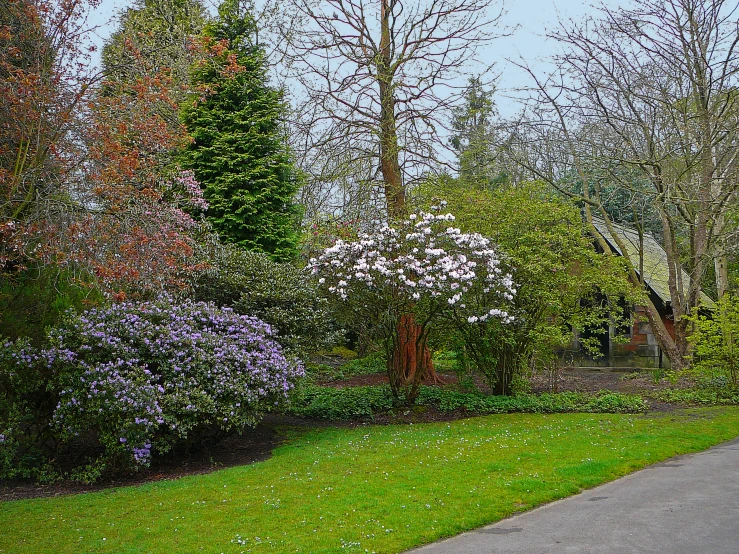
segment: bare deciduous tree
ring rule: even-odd
[[[675,325],[675,338],[668,333],[654,305],[647,300],[647,316],[659,342],[674,367],[682,368],[688,348],[689,323],[684,317],[699,306],[702,280],[712,261],[716,261],[719,295],[725,291],[727,273],[721,269],[727,243],[726,211],[737,201],[739,130],[739,67],[736,5],[719,0],[634,0],[633,8],[614,10],[601,7],[601,17],[578,24],[563,25],[553,36],[564,46],[564,53],[556,58],[558,72],[547,80],[537,80],[539,112],[527,131],[541,157],[523,162],[531,171],[584,202],[586,217],[592,223],[593,212],[605,219],[611,235],[617,239],[605,206],[604,186],[616,186],[641,195],[645,190],[634,186],[635,174],[641,186],[646,182],[651,202],[659,216],[669,269],[669,286]],[[563,185],[565,172],[576,172],[582,185],[578,191]],[[633,283],[641,286],[638,261],[626,258]],[[681,259],[687,260],[688,282],[682,282]],[[686,238],[687,247],[681,247],[680,238]]]
[[[318,164],[332,169],[334,180],[345,184],[344,190],[371,190],[377,188],[381,191],[386,213],[373,218],[402,219],[406,214],[406,192],[413,181],[438,165],[437,147],[444,144],[440,133],[450,108],[466,89],[466,78],[461,73],[480,47],[494,39],[493,26],[500,16],[488,17],[489,0],[291,0],[297,16],[305,20],[305,30],[290,37],[290,54],[296,80],[308,99],[303,107],[305,136],[309,137],[308,152],[316,159],[329,160],[330,164]],[[390,379],[413,379],[420,382],[433,368],[422,329],[411,316],[403,316],[397,323],[398,339],[394,373],[389,374]],[[340,163],[343,156],[346,162],[345,168],[358,168],[360,172],[348,178]],[[424,352],[419,356],[415,355],[420,347]],[[364,197],[377,198],[372,192]]]
[[[310,148],[323,150],[335,158],[339,152],[354,163],[360,159],[367,160],[362,166],[369,169],[361,186],[380,186],[384,194],[388,217],[397,219],[404,214],[407,188],[412,182],[437,164],[436,147],[444,143],[439,136],[449,109],[467,86],[461,71],[474,59],[479,47],[495,38],[493,28],[501,14],[488,17],[489,0],[430,0],[422,1],[384,0],[329,0],[321,2],[310,0],[291,0],[297,16],[306,20],[305,30],[292,36],[290,53],[297,81],[308,97],[305,112],[308,116],[303,122],[311,137]]]

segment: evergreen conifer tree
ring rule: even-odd
[[[450,139],[451,147],[457,155],[460,180],[466,183],[471,183],[481,189],[491,189],[507,180],[507,176],[498,162],[495,146],[495,128],[492,120],[498,115],[492,97],[495,90],[486,90],[479,77],[471,77],[463,104],[452,110],[452,125],[453,133]]]
[[[215,22],[206,26],[205,35],[211,46],[211,56],[193,70],[194,85],[200,94],[183,108],[183,120],[193,140],[182,155],[182,165],[193,170],[210,205],[206,215],[224,242],[235,243],[247,249],[268,253],[276,261],[290,260],[297,252],[299,210],[293,199],[299,187],[298,175],[281,131],[281,117],[286,109],[281,91],[269,86],[264,51],[256,42],[256,26],[253,18],[238,0],[225,0],[219,9],[219,16]]]

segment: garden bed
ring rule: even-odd
[[[68,481],[41,485],[26,481],[0,482],[0,501],[39,497],[55,496],[90,491],[206,473],[222,468],[244,465],[268,459],[273,449],[282,444],[286,438],[285,430],[293,428],[354,427],[371,424],[413,424],[455,420],[475,415],[464,409],[441,410],[437,406],[428,404],[385,411],[373,415],[346,420],[321,420],[278,414],[268,414],[256,428],[247,430],[244,434],[232,436],[221,442],[187,452],[179,452],[154,459],[150,468],[145,468],[133,474],[100,481],[92,486]],[[663,380],[655,381],[650,373],[627,375],[602,371],[566,370],[559,373],[556,392],[593,393],[601,391],[644,395],[651,411],[669,412],[679,408],[678,404],[659,401],[649,398],[648,394],[673,389],[677,386]],[[333,388],[370,387],[387,384],[387,375],[383,373],[357,374],[347,378],[319,380],[317,384]],[[536,375],[531,379],[532,393],[539,394],[552,392],[550,376]],[[460,388],[456,374],[440,373],[442,383],[427,381],[424,385],[454,390]]]

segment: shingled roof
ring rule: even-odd
[[[645,233],[643,237],[643,276],[645,284],[667,305],[672,301],[669,289],[669,272],[666,252],[658,242],[649,234]],[[638,274],[639,264],[639,235],[636,230],[618,224],[612,223],[613,229],[624,245],[630,258],[636,267]],[[597,231],[602,235],[613,251],[622,256],[624,255],[607,228],[604,220],[593,217],[593,224]],[[701,301],[708,306],[714,306],[714,303],[705,293],[701,292]],[[683,282],[687,283],[689,279],[687,272],[681,268]]]

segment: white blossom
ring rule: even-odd
[[[470,324],[483,322],[492,317],[508,323],[513,320],[503,307],[516,295],[512,277],[503,271],[497,252],[489,240],[476,233],[462,233],[460,229],[449,226],[455,217],[451,214],[420,213],[410,215],[408,220],[397,229],[384,225],[373,233],[360,235],[360,240],[350,243],[339,240],[318,257],[310,260],[310,272],[320,277],[318,283],[330,293],[345,301],[362,298],[362,307],[367,302],[366,298],[392,292],[388,297],[400,302],[404,297],[410,305],[425,297],[441,306],[452,307]],[[471,291],[475,291],[475,302],[470,302],[467,298]]]

